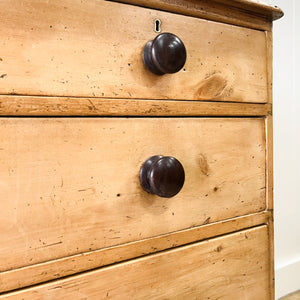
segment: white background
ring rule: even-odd
[[[273,41],[274,53],[273,74],[274,84],[273,88],[274,132],[274,197],[275,219],[275,279],[276,299],[284,295],[294,291],[300,289],[300,58],[300,0],[272,0],[271,3],[277,5],[284,11],[285,15],[282,19],[275,21],[273,25]]]

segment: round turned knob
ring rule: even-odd
[[[143,164],[140,171],[140,182],[143,189],[149,193],[168,198],[175,196],[179,192],[183,186],[185,179],[185,175],[183,167],[179,161],[176,158],[168,156],[158,156],[153,156],[146,160]]]
[[[157,36],[154,40],[148,42],[145,46],[143,53],[143,59],[146,66],[150,71],[158,75],[162,75],[168,73],[175,73],[179,71],[184,65],[186,61],[186,50],[184,45],[182,41],[176,35],[169,33],[162,33]]]

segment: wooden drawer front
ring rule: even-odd
[[[169,251],[105,268],[51,283],[38,286],[0,297],[7,300],[20,299],[26,300],[45,299],[155,299],[251,299],[261,300],[270,299],[269,278],[268,232],[266,225],[240,232],[179,248]]]
[[[0,38],[1,42],[0,63],[0,94],[15,94],[131,98],[209,100],[247,102],[267,102],[267,84],[266,37],[264,32],[180,15],[111,2],[91,0],[9,0],[0,2]],[[170,32],[180,37],[187,48],[187,59],[184,69],[177,73],[160,76],[150,73],[144,66],[142,59],[142,51],[147,41],[151,40],[158,34],[154,32],[154,21],[157,17],[162,21],[162,32]]]
[[[187,228],[265,210],[265,145],[264,120],[259,118],[112,118],[1,118],[0,123],[1,128],[0,139],[0,176],[1,180],[0,199],[1,212],[0,217],[0,270],[2,271],[75,254],[138,240]],[[139,171],[142,164],[148,157],[158,154],[175,156],[183,165],[186,175],[186,181],[182,190],[175,197],[167,199],[146,193],[139,185]]]

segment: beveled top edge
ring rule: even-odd
[[[279,7],[265,3],[259,0],[107,0],[105,1],[118,2],[134,5],[142,7],[164,11],[194,17],[215,21],[238,26],[266,31],[272,31],[272,21],[279,19],[283,16],[283,12]]]
[[[276,5],[271,4],[264,1],[258,0],[212,0],[212,2],[216,2],[224,4],[233,7],[242,8],[255,13],[259,13],[266,16],[272,21],[274,21],[283,17],[284,13],[280,8]]]
[[[197,11],[202,4],[205,7],[210,6],[213,10],[215,4],[220,4],[230,9],[235,8],[240,9],[249,13],[253,13],[255,15],[259,15],[262,17],[266,17],[269,21],[273,21],[281,18],[284,14],[282,10],[277,6],[266,2],[261,0],[107,0],[105,1],[121,2],[131,4],[144,6],[159,9],[159,5],[163,9],[165,5],[169,6],[173,6],[174,8],[183,6],[192,7]]]

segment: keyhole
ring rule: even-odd
[[[154,22],[155,26],[154,31],[158,33],[161,32],[161,20],[157,19],[156,18]]]

